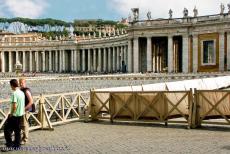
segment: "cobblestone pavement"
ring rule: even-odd
[[[112,124],[108,122],[88,123],[78,122],[68,124],[54,127],[54,131],[41,130],[30,132],[30,140],[29,144],[23,146],[24,151],[10,152],[8,153],[15,153],[19,154],[23,153],[27,154],[34,153],[74,153],[72,154],[81,153],[93,153],[91,154],[100,153],[142,153],[165,154],[226,154],[230,153],[230,141],[229,143],[230,135],[230,127],[220,126],[222,127],[206,126],[200,129],[186,129],[186,125],[176,125],[169,124],[168,128],[159,124],[146,124],[120,123],[116,122]],[[2,137],[0,140],[1,147],[5,143]]]

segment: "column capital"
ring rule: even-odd
[[[152,39],[152,36],[146,36],[147,39]]]

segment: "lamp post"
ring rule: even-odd
[[[17,61],[15,65],[15,72],[18,77],[21,75],[22,69],[22,63],[21,65],[20,61]]]

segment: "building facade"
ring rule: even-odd
[[[174,73],[179,72],[218,72],[230,70],[230,14],[219,14],[217,15],[188,17],[151,20],[134,21],[130,23],[126,33],[120,33],[110,37],[102,37],[79,41],[73,40],[39,40],[30,35],[31,39],[23,39],[21,35],[19,40],[16,35],[11,37],[7,36],[3,36],[0,43],[0,72],[14,72],[14,64],[18,61],[23,65],[23,72],[95,72],[99,73],[106,72],[112,73],[122,71],[125,67],[129,73],[146,72],[153,72],[157,73],[164,72]]]

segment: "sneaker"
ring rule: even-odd
[[[21,145],[25,145],[27,142],[22,140],[20,143]]]

